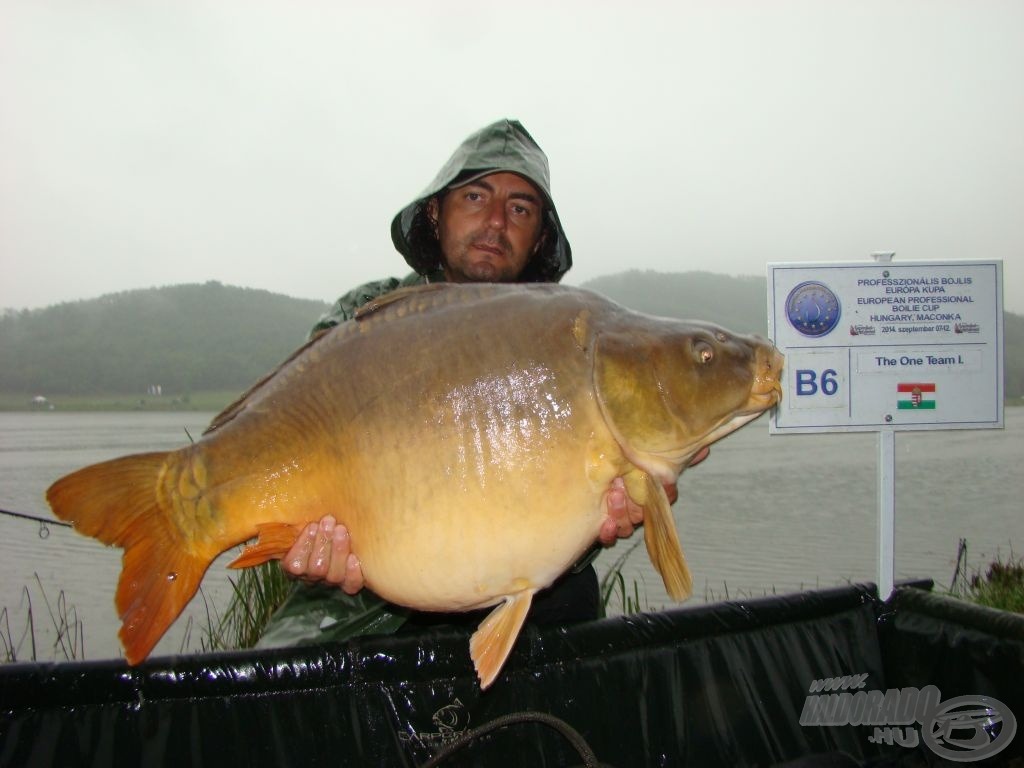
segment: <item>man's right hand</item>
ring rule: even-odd
[[[332,516],[324,516],[318,525],[314,523],[309,524],[282,560],[281,565],[286,573],[310,582],[322,582],[341,587],[348,594],[354,595],[363,588],[364,582],[358,558],[351,551],[351,541],[347,528],[343,525],[338,525]]]

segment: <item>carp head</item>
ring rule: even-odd
[[[780,401],[783,357],[770,342],[757,336],[739,335],[709,323],[642,317],[642,322],[628,330],[608,330],[597,335],[595,353],[595,387],[606,420],[630,461],[665,481],[672,481],[698,452],[752,420]]]

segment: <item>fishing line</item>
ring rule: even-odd
[[[32,515],[7,510],[0,508],[0,515],[4,515],[16,518],[34,521],[40,524],[39,534],[40,538],[45,539],[49,537],[49,525],[54,525],[71,528],[74,524],[53,519],[42,518]],[[191,434],[186,426],[185,432],[191,444],[195,442]]]
[[[31,520],[40,524],[39,537],[45,540],[49,535],[49,525],[55,525],[65,527],[73,527],[71,523],[50,519],[43,518],[23,513],[14,512],[0,508],[0,515],[5,515],[16,518]]]

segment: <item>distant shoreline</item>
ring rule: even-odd
[[[47,412],[51,411],[70,412],[108,411],[172,412],[221,411],[242,394],[241,390],[200,391],[183,395],[163,395],[159,396],[127,394],[66,395],[56,394],[43,396],[20,393],[0,393],[0,412]]]
[[[201,391],[185,395],[141,396],[129,394],[79,395],[57,395],[47,396],[44,402],[32,402],[35,396],[18,393],[0,393],[0,412],[45,412],[50,411],[73,412],[108,411],[117,412],[220,412],[241,395],[242,391]],[[1005,407],[1024,407],[1024,398],[1007,398],[1004,402]]]

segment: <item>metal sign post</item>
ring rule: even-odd
[[[885,600],[892,593],[895,576],[895,431],[891,429],[881,429],[878,433],[878,504],[877,547],[878,577],[877,584],[880,596]]]
[[[772,414],[769,428],[772,435],[826,432],[878,432],[878,588],[883,599],[890,595],[894,584],[895,438],[896,431],[1003,428],[1003,310],[1001,261],[949,261],[892,263],[892,253],[878,254],[873,262],[837,263],[781,263],[768,265],[769,335],[786,358],[782,403]]]

